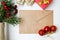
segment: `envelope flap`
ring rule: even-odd
[[[26,19],[28,19],[29,17],[30,20],[31,16],[34,20],[38,19],[37,20],[47,15],[52,13],[52,11],[46,10],[46,11],[34,10],[21,10],[20,13],[20,17],[22,17]],[[28,18],[27,18],[27,17],[28,17]]]

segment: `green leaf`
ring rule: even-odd
[[[1,3],[3,1],[1,0],[0,0]]]

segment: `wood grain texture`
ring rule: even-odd
[[[0,40],[5,40],[4,35],[4,23],[0,23]]]
[[[21,22],[19,26],[19,30],[20,34],[37,34],[40,29],[44,28],[44,26],[49,26],[53,25],[53,11],[51,10],[42,10],[44,11],[40,10],[21,10],[19,11],[20,13],[20,17],[22,18]]]

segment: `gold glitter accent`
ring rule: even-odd
[[[42,0],[37,4],[41,5],[42,3],[47,4],[49,4],[49,1],[47,0]]]
[[[49,1],[47,0],[43,0],[43,3],[46,4],[48,3],[49,5]]]

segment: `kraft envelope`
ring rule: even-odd
[[[37,34],[39,30],[44,28],[44,26],[49,26],[53,25],[53,11],[51,10],[42,10],[44,11],[40,10],[22,10],[18,11],[20,12],[20,17],[22,18],[21,22],[19,26],[21,27],[19,27],[20,29],[19,30],[21,34]]]

